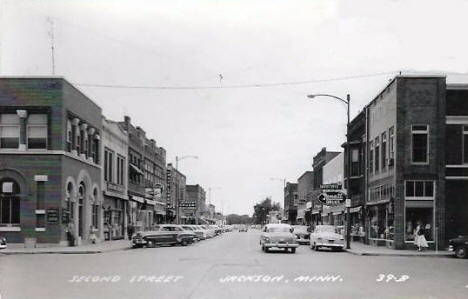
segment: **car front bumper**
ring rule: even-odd
[[[7,247],[7,245],[5,244],[0,244],[0,249],[6,249]]]
[[[264,243],[263,245],[264,247],[273,248],[271,247],[280,248],[295,248],[299,247],[299,244],[295,243],[273,243],[269,242],[271,243]]]
[[[449,245],[448,251],[454,252],[455,250],[455,249],[453,245]]]
[[[336,243],[316,243],[315,246],[318,247],[336,248],[342,248],[342,249],[344,248],[344,244]]]

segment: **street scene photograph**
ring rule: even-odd
[[[141,299],[247,299],[468,299],[468,0],[131,0],[0,0],[0,299]]]

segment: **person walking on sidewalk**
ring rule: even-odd
[[[128,239],[131,240],[132,240],[132,237],[135,231],[135,228],[133,224],[129,224],[127,228]]]
[[[415,230],[415,244],[418,248],[418,251],[422,251],[424,249],[428,247],[428,245],[427,241],[425,237],[425,233],[424,228],[422,224],[422,222],[418,222],[417,226]]]

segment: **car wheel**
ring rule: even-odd
[[[459,258],[465,259],[466,257],[467,259],[467,248],[462,246],[458,247],[457,247],[455,251],[455,255]]]
[[[155,243],[152,241],[147,241],[147,248],[155,248]]]
[[[291,248],[291,253],[295,254],[296,252],[296,248]]]
[[[315,245],[314,247],[315,251],[319,251],[319,246]]]
[[[267,247],[265,247],[265,253],[268,253],[269,252],[269,248]]]

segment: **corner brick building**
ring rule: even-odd
[[[102,203],[100,154],[101,108],[63,78],[52,77],[50,78],[0,78],[0,233],[12,243],[24,242],[32,246],[36,243],[51,243],[65,245],[71,242],[77,245],[102,240]],[[73,237],[69,238],[68,230]]]

